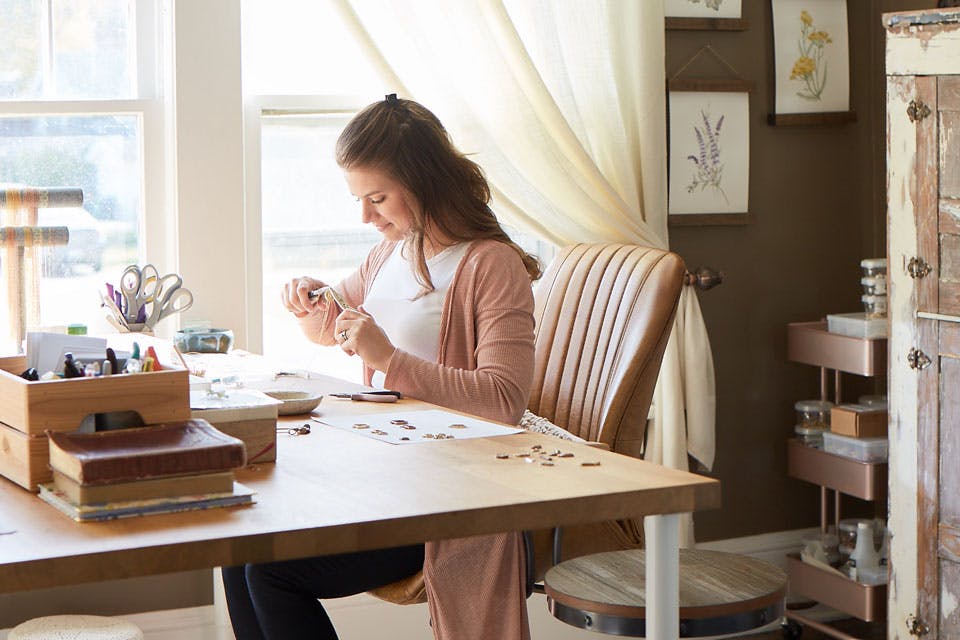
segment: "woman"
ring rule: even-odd
[[[392,389],[411,397],[494,420],[516,424],[526,407],[533,375],[533,300],[530,282],[540,276],[539,262],[509,239],[488,206],[490,191],[481,169],[455,148],[440,121],[420,104],[392,96],[371,105],[351,120],[337,141],[336,155],[352,194],[361,202],[363,223],[373,224],[384,237],[355,272],[335,287],[351,309],[341,310],[325,297],[314,300],[308,294],[326,283],[306,276],[284,285],[283,305],[298,318],[304,334],[320,344],[334,345],[363,359],[366,383]],[[436,542],[400,548],[223,569],[230,615],[237,638],[337,638],[335,630],[317,599],[350,595],[388,585],[422,570],[435,638],[454,640],[490,638],[523,640],[529,637],[525,600],[525,557],[519,532]]]

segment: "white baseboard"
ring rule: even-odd
[[[364,639],[383,638],[385,628],[393,640],[432,640],[426,605],[398,606],[362,594],[352,597],[326,601],[325,606],[342,637]],[[219,571],[214,571],[213,576],[215,588],[215,605],[123,616],[143,628],[146,640],[233,640],[223,598]],[[800,550],[802,537],[816,528],[776,532],[698,544],[697,548],[749,555],[785,567],[787,553]],[[567,640],[597,640],[597,633],[573,628],[553,618],[547,610],[544,596],[536,594],[528,600],[532,638],[536,639]],[[804,614],[817,621],[830,622],[847,616],[821,605],[804,610]],[[778,622],[755,631],[769,631],[779,628]],[[6,640],[7,630],[0,630],[0,640]],[[788,595],[788,602],[796,599]]]

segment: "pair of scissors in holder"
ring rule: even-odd
[[[159,322],[170,315],[184,311],[190,308],[194,302],[192,292],[182,286],[182,279],[177,274],[168,274],[161,279],[160,284],[149,302],[151,306],[149,315],[145,320],[146,325],[152,329]]]
[[[160,281],[159,273],[153,264],[146,264],[142,268],[135,265],[130,265],[124,269],[120,282],[120,291],[123,302],[122,311],[124,317],[128,324],[145,322],[146,318],[145,306],[149,299],[155,297]]]

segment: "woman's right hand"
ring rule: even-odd
[[[325,286],[325,282],[307,276],[295,278],[284,284],[282,292],[282,305],[299,319],[326,307],[328,303],[325,296],[315,299],[310,299],[309,292]]]

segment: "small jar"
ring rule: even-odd
[[[812,426],[796,425],[794,430],[797,440],[805,446],[819,449],[823,449],[823,434],[827,429],[824,427],[816,427]]]
[[[860,281],[865,295],[886,295],[887,291],[887,282],[886,277],[874,276],[863,276]]]
[[[887,270],[887,260],[884,258],[869,258],[861,261],[862,274],[867,277],[876,276],[886,276]]]
[[[795,408],[797,415],[797,427],[808,427],[826,429],[830,427],[830,412],[835,403],[823,400],[803,400],[795,402]]]
[[[862,295],[861,299],[863,303],[867,318],[872,319],[885,318],[887,314],[887,299],[885,295]]]

